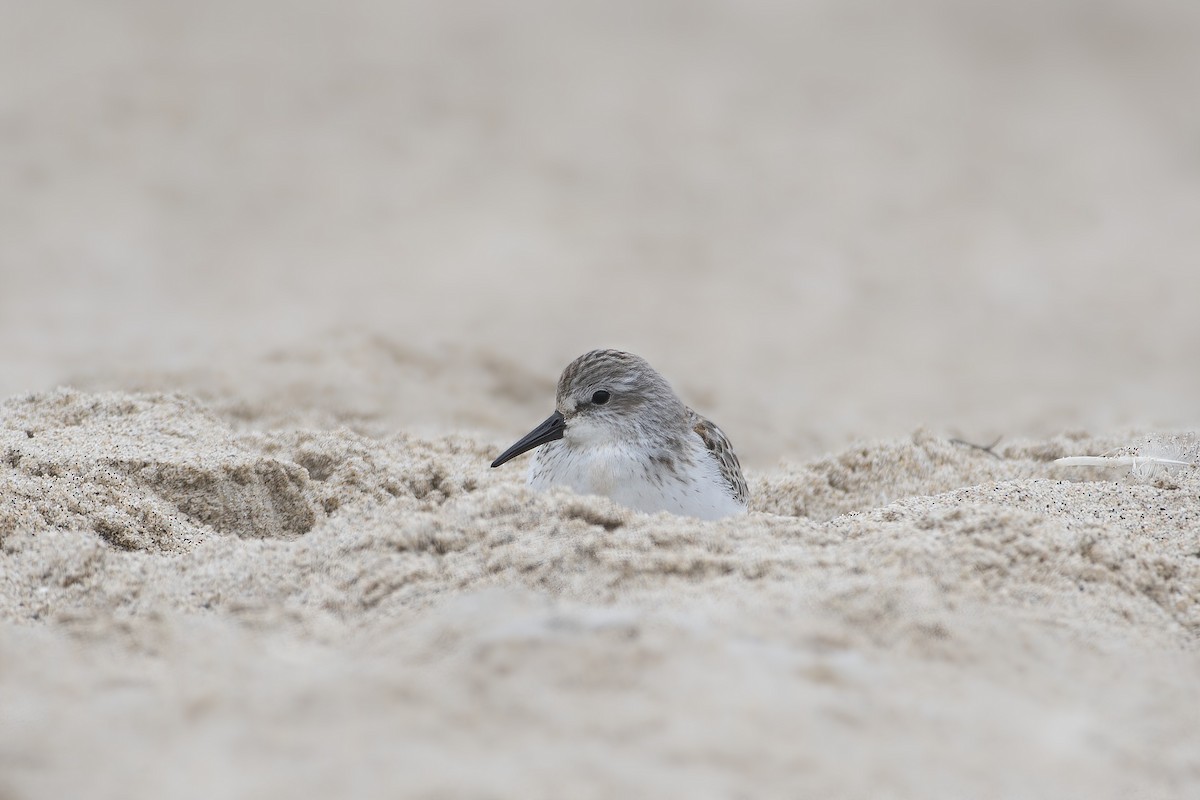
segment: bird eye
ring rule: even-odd
[[[591,400],[593,404],[602,405],[608,402],[611,396],[609,392],[605,390],[597,390],[592,396]]]

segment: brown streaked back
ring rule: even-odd
[[[741,503],[748,503],[748,487],[741,470],[739,461],[727,437],[714,423],[689,408],[687,409],[691,428],[703,441],[707,449],[715,455],[718,460],[721,475],[727,483],[735,499]]]

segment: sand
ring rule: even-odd
[[[1200,430],[1200,165],[1199,161],[1200,8],[1169,2],[885,3],[414,4],[21,4],[0,32],[0,699],[0,798],[465,797],[1196,798],[1200,784],[1200,469],[1139,475],[1055,465],[1060,456],[1130,451],[1148,440]],[[649,358],[693,406],[722,425],[742,456],[753,498],[749,517],[712,523],[632,513],[599,498],[526,492],[521,462],[490,470],[490,459],[549,413],[558,370],[594,346],[622,346]]]

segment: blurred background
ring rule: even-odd
[[[919,426],[979,440],[1114,426],[1197,427],[1200,410],[1200,5],[1189,0],[825,1],[474,2],[55,0],[0,2],[0,390],[5,396],[69,382],[85,388],[177,389],[201,394],[244,423],[349,424],[370,430],[471,431],[507,442],[548,413],[558,372],[575,355],[599,345],[631,349],[652,361],[692,404],[724,426],[751,467],[813,456],[857,438],[906,435]]]

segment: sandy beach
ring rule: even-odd
[[[63,3],[14,4],[0,34],[0,798],[1050,798],[1194,798],[1200,795],[1200,468],[1153,472],[1060,466],[1057,457],[1133,452],[1153,441],[1194,448],[1200,425],[1200,104],[1200,7],[1165,1],[886,4],[881,2],[421,3]],[[594,346],[637,351],[734,441],[753,496],[748,517],[711,522],[631,512],[600,498],[525,490],[525,457],[492,471],[489,461],[551,411],[559,370]]]

